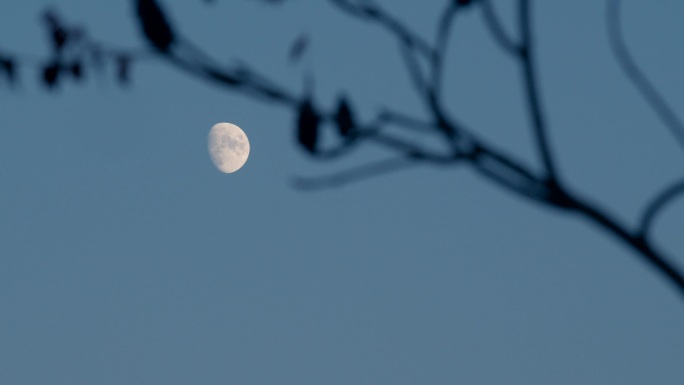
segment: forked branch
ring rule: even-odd
[[[155,56],[192,75],[226,87],[234,91],[291,109],[298,115],[298,139],[305,150],[315,159],[339,159],[364,142],[375,145],[395,153],[394,157],[367,164],[323,177],[296,179],[296,187],[314,189],[337,186],[404,169],[417,164],[470,166],[474,172],[503,189],[544,206],[576,213],[616,238],[636,252],[637,256],[652,266],[684,296],[684,276],[679,268],[651,243],[647,234],[658,214],[677,196],[684,193],[684,181],[678,181],[659,193],[646,208],[637,229],[632,230],[589,199],[572,191],[560,181],[549,137],[546,117],[543,110],[536,63],[531,0],[517,0],[518,42],[509,37],[504,30],[489,0],[447,0],[437,24],[434,42],[428,42],[371,0],[330,0],[333,5],[357,19],[379,25],[396,39],[421,102],[426,105],[426,117],[414,117],[401,113],[390,107],[384,108],[373,118],[365,121],[354,114],[351,102],[344,96],[338,97],[336,106],[324,109],[311,93],[300,94],[287,89],[248,65],[224,66],[194,46],[172,27],[154,0],[138,0],[140,21]],[[452,27],[461,6],[479,5],[484,17],[483,21],[503,52],[515,59],[520,67],[524,94],[534,137],[543,168],[540,172],[479,136],[455,117],[439,91],[443,84],[444,60]],[[612,46],[624,71],[684,147],[684,130],[680,120],[635,64],[623,41],[619,27],[618,0],[609,0],[608,23]],[[389,132],[389,125],[409,129],[419,135],[440,135],[447,145],[447,152],[441,153]],[[318,131],[331,127],[337,128],[336,144],[323,146],[318,139]],[[5,54],[0,56],[0,70],[16,62]],[[91,42],[91,51],[110,52],[105,47]],[[55,46],[63,47],[62,34],[55,33]],[[55,61],[50,70],[62,71],[62,61]],[[112,57],[120,59],[125,51],[116,51]],[[53,25],[59,33],[63,25],[57,23]]]

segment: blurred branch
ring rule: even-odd
[[[426,122],[414,117],[387,109],[383,109],[378,116],[378,121],[381,123],[389,123],[401,127],[409,128],[417,132],[426,133],[433,133],[437,132],[438,127],[431,123]]]
[[[419,36],[383,9],[369,0],[365,0],[355,3],[348,0],[329,0],[335,5],[349,14],[358,18],[374,23],[378,24],[388,30],[399,41],[402,58],[404,60],[412,82],[414,86],[423,97],[428,91],[428,85],[422,72],[420,64],[415,54],[418,53],[430,62],[434,61],[437,55],[435,50]]]
[[[490,0],[480,0],[482,10],[485,22],[491,34],[503,50],[513,56],[519,55],[520,48],[506,33],[498,17]]]
[[[442,12],[442,14],[438,23],[435,44],[434,58],[432,61],[432,75],[431,79],[430,92],[435,95],[439,94],[441,90],[443,67],[445,57],[447,52],[449,35],[456,15],[459,8],[458,2],[452,0],[448,0],[446,7]]]
[[[666,101],[649,80],[645,73],[640,69],[629,50],[625,42],[621,31],[620,14],[620,0],[609,0],[606,12],[606,19],[610,44],[613,52],[620,66],[627,77],[631,81],[648,104],[652,107],[656,114],[671,132],[678,142],[684,149],[684,125],[678,116],[670,107]]]
[[[368,164],[327,176],[295,179],[296,186],[305,190],[339,186],[406,168],[421,163],[446,166],[464,163],[470,165],[475,172],[503,189],[545,206],[578,213],[634,250],[641,259],[649,263],[684,295],[684,275],[663,253],[655,249],[646,236],[655,218],[669,202],[684,191],[684,180],[671,185],[653,199],[644,211],[639,228],[634,232],[590,200],[571,191],[560,183],[547,136],[547,126],[541,104],[538,81],[539,74],[535,64],[530,0],[518,0],[518,25],[521,43],[517,44],[505,32],[489,0],[481,0],[485,24],[502,49],[515,57],[520,65],[526,103],[532,123],[533,133],[545,172],[540,176],[524,162],[478,136],[470,129],[449,114],[439,93],[450,32],[460,6],[475,4],[470,0],[451,0],[441,14],[437,25],[434,48],[392,16],[369,0],[329,0],[336,6],[359,19],[378,24],[399,40],[401,52],[421,101],[427,105],[427,118],[419,119],[388,109],[383,110],[368,124],[359,124],[350,100],[344,95],[338,96],[337,105],[327,112],[320,107],[310,86],[301,96],[286,89],[248,65],[225,66],[180,36],[155,0],[137,0],[140,23],[151,50],[143,53],[109,49],[88,39],[83,31],[63,24],[55,13],[48,12],[45,17],[53,49],[52,55],[47,62],[42,62],[44,80],[48,86],[54,85],[62,71],[68,70],[74,78],[79,78],[84,54],[91,55],[93,64],[104,57],[115,61],[121,70],[120,80],[125,79],[129,61],[153,57],[165,60],[182,71],[266,102],[280,104],[297,113],[297,138],[303,150],[316,159],[338,159],[361,143],[371,143],[394,152],[394,158]],[[608,11],[609,31],[613,48],[626,73],[669,128],[684,145],[684,130],[679,120],[637,67],[629,54],[620,34],[617,0],[610,0]],[[449,150],[441,153],[386,132],[389,124],[427,134],[442,133]],[[0,57],[0,70],[11,79],[17,61],[29,62],[33,59],[2,53]],[[332,124],[337,133],[337,144],[325,149],[320,148],[320,130],[329,129]],[[430,78],[427,82],[421,69],[420,60],[427,60]]]
[[[403,58],[410,76],[411,81],[418,92],[420,96],[424,96],[428,94],[428,87],[416,57],[413,55],[412,48],[408,45],[402,44],[400,48],[401,52]]]
[[[557,174],[547,136],[547,129],[541,105],[541,100],[539,95],[538,74],[534,61],[534,45],[532,39],[532,18],[531,13],[530,0],[519,0],[518,9],[519,15],[519,26],[521,38],[521,45],[519,51],[519,58],[522,68],[522,73],[529,112],[533,123],[534,134],[546,173],[548,182],[552,185],[557,185]]]
[[[678,195],[684,193],[684,180],[680,180],[671,184],[658,194],[647,206],[640,220],[639,231],[641,237],[647,237],[653,222],[656,217],[668,203],[669,203]]]
[[[680,268],[668,260],[663,253],[657,250],[644,238],[625,229],[625,227],[603,210],[591,203],[587,199],[571,198],[572,206],[574,210],[584,215],[603,230],[616,237],[636,251],[638,252],[637,256],[652,267],[666,278],[669,283],[673,284],[678,293],[684,297],[684,276]]]
[[[372,178],[411,167],[418,166],[414,159],[408,156],[401,158],[394,158],[373,162],[372,163],[356,167],[330,175],[314,177],[296,177],[294,180],[294,187],[304,190],[318,190],[343,186],[355,182]]]
[[[372,4],[369,0],[361,1],[364,4],[354,3],[349,0],[329,0],[334,4],[344,11],[353,16],[371,21],[380,25],[386,29],[404,44],[410,47],[413,47],[426,58],[430,59],[434,56],[434,52],[430,45],[426,42],[418,35],[411,31],[395,18],[375,4]]]
[[[469,158],[472,162],[475,169],[483,176],[495,182],[512,191],[534,201],[545,203],[552,203],[548,198],[549,193],[547,187],[543,182],[524,167],[503,154],[493,150],[481,143],[477,143],[475,149]]]
[[[169,59],[169,62],[175,65],[179,68],[191,74],[241,91],[250,96],[269,102],[273,102],[287,105],[291,107],[297,106],[300,102],[300,98],[294,95],[272,81],[247,66],[242,66],[235,68],[228,68],[220,67],[213,61],[203,60],[198,62],[197,59],[187,58],[178,54],[174,51],[172,51],[163,55]],[[209,57],[205,53],[202,57]]]

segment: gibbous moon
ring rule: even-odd
[[[232,173],[240,169],[246,163],[250,150],[250,145],[247,136],[238,126],[228,123],[217,123],[211,129],[208,136],[208,148],[211,159],[214,164],[221,172],[228,173]]]

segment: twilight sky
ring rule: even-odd
[[[120,384],[346,384],[680,384],[684,378],[684,300],[675,290],[626,248],[581,218],[542,208],[497,188],[463,167],[437,168],[422,166],[330,190],[303,192],[292,187],[294,177],[321,175],[388,156],[382,149],[366,146],[339,162],[314,162],[295,146],[293,113],[186,75],[158,59],[134,65],[131,85],[121,89],[110,75],[88,74],[85,83],[67,82],[51,93],[38,82],[38,65],[50,51],[38,15],[52,4],[66,20],[84,25],[91,36],[119,47],[144,48],[130,1],[15,1],[0,2],[0,51],[21,53],[29,60],[20,72],[21,85],[12,91],[0,81],[0,381],[12,385]],[[628,223],[635,223],[644,204],[663,186],[682,175],[683,152],[618,69],[607,44],[603,2],[536,2],[535,9],[542,93],[561,173],[573,188],[593,198]],[[383,105],[424,117],[394,42],[383,30],[347,17],[325,1],[293,0],[277,7],[246,0],[166,1],[162,3],[184,35],[225,63],[246,62],[297,93],[302,89],[304,70],[313,67],[319,100],[331,104],[339,91],[347,92],[362,117],[368,118]],[[478,12],[470,11],[457,21],[447,63],[445,91],[456,115],[494,143],[532,164],[537,163],[515,64],[500,52],[484,29]],[[684,106],[681,70],[684,66],[684,2],[624,2],[624,26],[632,51],[674,107]],[[248,134],[252,151],[245,167],[227,176],[214,168],[207,152],[207,133],[219,121],[237,123]],[[684,266],[684,199],[678,199],[658,219],[653,231],[659,246]],[[380,2],[428,38],[444,1],[384,1]],[[291,42],[304,31],[312,36],[310,50],[297,67],[286,61]],[[495,2],[509,30],[515,25],[510,2]]]

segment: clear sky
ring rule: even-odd
[[[293,177],[325,174],[386,156],[381,150],[368,145],[339,162],[314,162],[295,146],[293,113],[188,76],[158,60],[133,66],[131,86],[120,88],[110,75],[88,74],[84,84],[69,82],[49,93],[39,84],[37,62],[20,69],[21,85],[13,92],[0,82],[0,383],[13,385],[110,384],[346,384],[681,384],[684,378],[684,300],[672,287],[621,244],[581,218],[542,208],[503,191],[463,167],[435,168],[423,166],[330,190],[303,192],[292,187]],[[572,187],[592,197],[629,224],[634,223],[646,201],[671,180],[682,176],[683,152],[620,72],[607,44],[603,1],[569,2],[536,1],[535,8],[543,98],[561,171]],[[302,89],[304,69],[313,68],[320,102],[332,104],[339,90],[346,91],[364,119],[384,105],[423,116],[393,40],[383,31],[349,18],[324,1],[293,0],[275,8],[248,0],[167,1],[163,3],[184,35],[225,63],[242,60],[296,92]],[[469,12],[457,21],[446,69],[446,94],[455,114],[493,142],[531,164],[537,163],[515,64],[492,43],[477,12]],[[1,1],[0,6],[0,49],[41,59],[50,51],[38,14],[53,3],[66,20],[84,25],[91,36],[121,47],[144,47],[130,1]],[[683,114],[684,3],[624,1],[624,24],[630,47],[663,93]],[[225,176],[214,168],[207,152],[207,133],[220,120],[239,124],[251,139],[251,158],[239,172]],[[659,246],[684,266],[684,199],[679,199],[658,220],[653,230]],[[426,37],[433,36],[434,22],[443,2],[402,0],[383,3]],[[304,32],[311,34],[311,49],[297,67],[287,62],[291,42]],[[495,4],[510,31],[515,23],[508,1]]]

